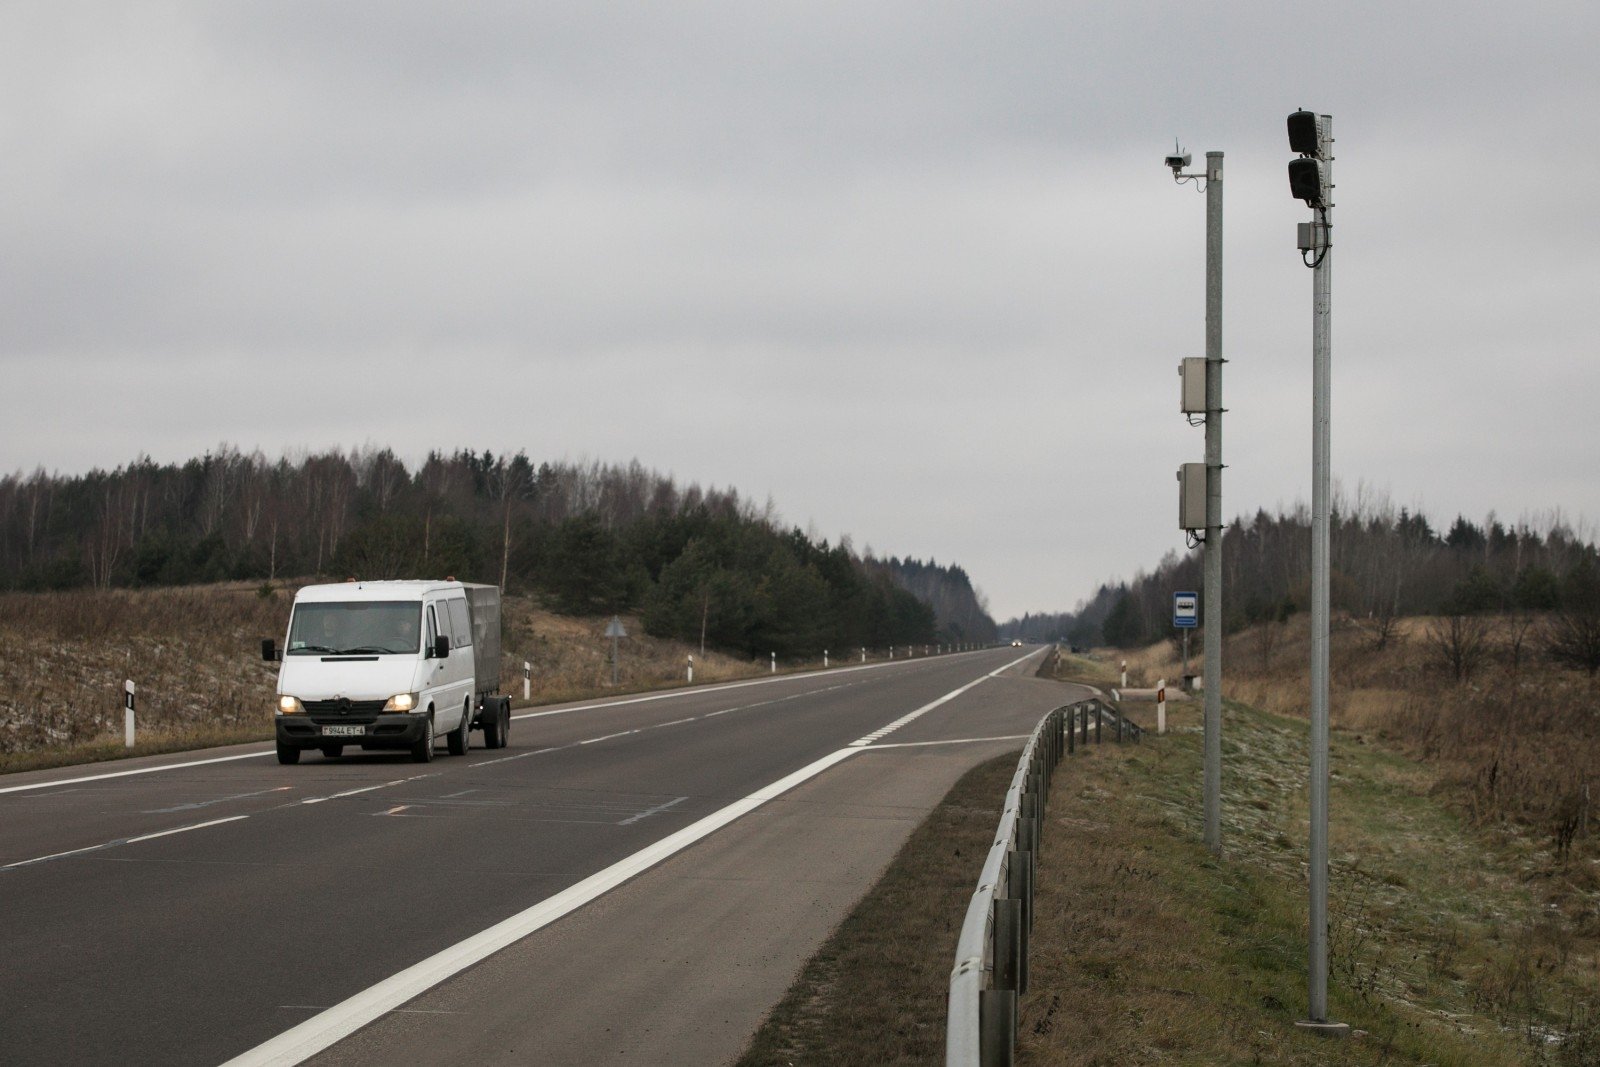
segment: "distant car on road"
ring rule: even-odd
[[[1023,642],[1019,639],[1014,639],[1011,643],[1012,647],[1023,647]]]

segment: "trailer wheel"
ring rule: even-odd
[[[494,712],[490,713],[486,705],[482,725],[484,736],[484,741],[486,749],[496,749],[502,747],[502,713],[500,709],[500,702],[496,699]]]
[[[431,762],[434,757],[434,745],[435,739],[433,717],[431,710],[425,721],[424,735],[410,750],[413,761],[423,763]]]
[[[461,720],[457,728],[447,733],[447,742],[448,750],[451,755],[466,755],[470,744],[471,710],[470,703],[464,706]]]
[[[290,765],[298,763],[300,756],[299,748],[279,742],[275,745],[278,762],[284,765]]]
[[[509,743],[509,734],[511,722],[510,710],[512,700],[508,697],[502,697],[500,703],[500,727],[498,741],[498,747],[506,747]]]

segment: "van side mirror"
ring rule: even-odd
[[[281,659],[281,655],[277,652],[274,639],[268,638],[262,640],[261,644],[262,660],[269,662],[275,662]]]
[[[442,635],[435,636],[433,647],[431,651],[432,658],[444,659],[449,657],[450,649],[450,640],[448,636]]]

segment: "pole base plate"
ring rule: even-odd
[[[1348,1023],[1305,1019],[1296,1021],[1295,1026],[1299,1029],[1330,1038],[1344,1038],[1350,1035],[1350,1028]]]

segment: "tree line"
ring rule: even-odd
[[[1507,525],[1492,513],[1480,524],[1460,515],[1442,532],[1422,513],[1364,493],[1336,503],[1331,519],[1330,599],[1333,609],[1364,621],[1382,641],[1396,618],[1415,615],[1478,616],[1491,612],[1534,613],[1585,611],[1592,600],[1600,610],[1600,559],[1592,539],[1576,531],[1559,513]],[[1224,530],[1222,545],[1223,605],[1225,633],[1266,621],[1281,621],[1310,607],[1310,514],[1300,506],[1272,515],[1261,509],[1251,518],[1239,518]],[[1108,644],[1128,648],[1170,635],[1172,592],[1202,589],[1202,550],[1185,553],[1171,552],[1151,573],[1140,572],[1130,581],[1106,582],[1071,612],[1023,616],[1003,624],[1000,635],[1031,640],[1062,640],[1081,646]]]
[[[157,464],[146,456],[110,471],[65,476],[38,471],[0,478],[0,588],[24,590],[131,587],[237,580],[273,582],[290,577],[455,577],[537,594],[549,608],[569,615],[640,611],[647,631],[750,654],[813,655],[825,648],[994,639],[994,626],[962,569],[855,553],[847,540],[834,545],[780,525],[770,502],[759,508],[730,490],[685,485],[633,463],[533,463],[524,453],[434,452],[412,470],[387,447],[283,455],[275,460],[226,445],[180,464]]]

